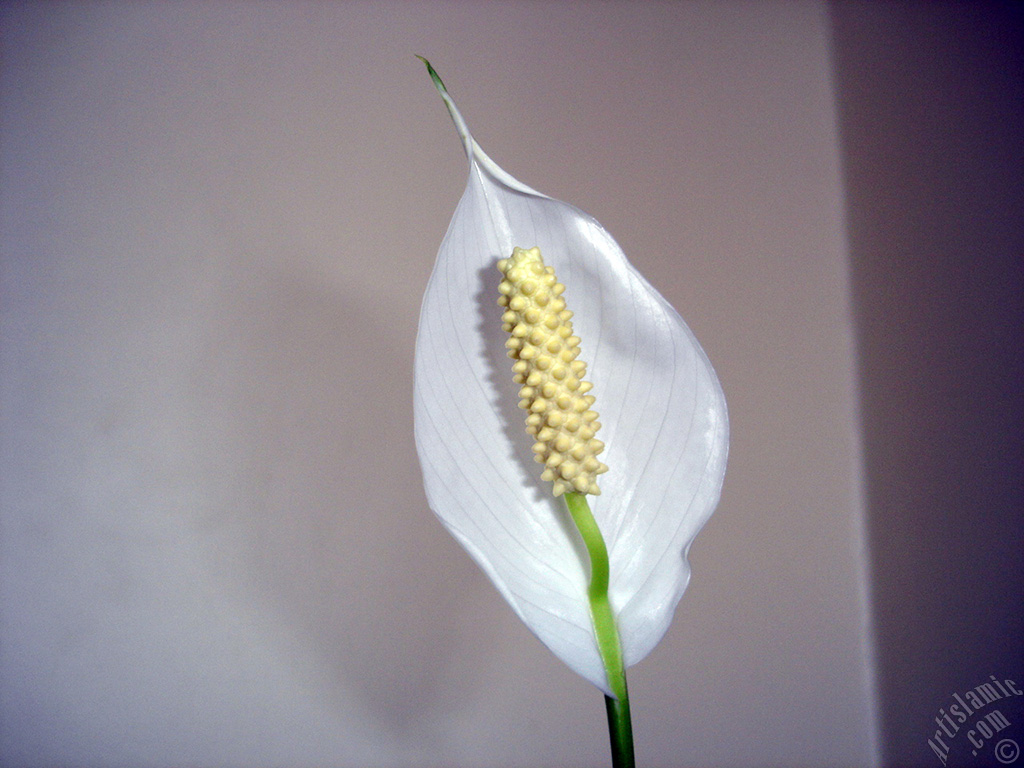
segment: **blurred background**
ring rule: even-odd
[[[528,632],[426,506],[412,436],[412,360],[421,294],[466,178],[465,155],[417,54],[431,58],[487,153],[524,183],[594,214],[691,326],[717,370],[729,401],[733,445],[721,505],[691,549],[693,579],[666,638],[630,675],[638,764],[652,766],[823,766],[934,765],[934,718],[953,696],[995,677],[1024,681],[1021,650],[1024,247],[1024,23],[1019,4],[797,2],[587,3],[5,3],[0,10],[0,762],[6,766],[597,766],[609,763],[602,696],[566,669]],[[1019,730],[1024,711],[1015,701],[1003,708]]]

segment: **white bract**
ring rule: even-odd
[[[516,247],[538,247],[561,281],[593,386],[609,472],[601,476],[601,495],[587,497],[610,552],[610,602],[616,615],[626,666],[636,663],[652,650],[666,631],[689,578],[687,548],[718,503],[727,458],[728,428],[725,397],[706,355],[678,314],[629,263],[618,245],[596,220],[574,207],[534,191],[499,168],[479,147],[444,88],[436,81],[462,138],[469,158],[469,181],[444,238],[423,299],[415,354],[415,436],[429,504],[446,527],[478,563],[525,624],[567,665],[606,693],[610,693],[589,615],[587,553],[561,499],[554,497],[533,457],[506,349],[497,290],[501,277],[495,265]]]

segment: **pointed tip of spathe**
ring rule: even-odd
[[[467,156],[471,158],[474,156],[474,142],[464,119],[455,104],[446,87],[434,68],[426,58],[417,54],[417,58],[424,62],[436,89],[440,95],[455,125]]]
[[[440,77],[427,58],[419,54],[415,54],[417,58],[421,60],[425,65],[432,80],[436,88],[443,94],[447,94],[447,89]]]

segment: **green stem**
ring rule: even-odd
[[[633,738],[628,695],[622,699],[616,699],[610,696],[605,696],[611,746],[613,768],[634,768],[634,759]]]
[[[625,669],[616,622],[608,597],[609,563],[606,545],[584,494],[566,493],[564,497],[571,516],[584,541],[590,559],[591,571],[588,592],[592,619],[599,652],[606,671],[608,683],[613,695],[606,698],[613,768],[634,768],[633,740]]]

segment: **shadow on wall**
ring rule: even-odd
[[[1022,536],[1024,448],[1024,109],[1024,12],[1015,4],[884,4],[837,2],[832,5],[833,37],[846,183],[848,230],[856,312],[883,757],[887,766],[989,764],[994,743],[1010,734],[1024,745],[1024,697],[1010,696],[1000,707],[1012,725],[982,747],[968,742],[968,726],[941,720],[955,698],[994,678],[1024,682]]]
[[[441,726],[431,720],[460,700],[460,686],[474,686],[472,675],[452,675],[451,668],[474,652],[459,641],[474,603],[474,583],[488,598],[487,586],[426,509],[412,434],[411,351],[379,300],[355,288],[343,292],[281,269],[253,268],[252,260],[238,259],[226,269],[208,302],[212,309],[194,361],[191,385],[197,414],[192,439],[215,465],[218,453],[228,452],[230,476],[209,477],[230,503],[215,504],[193,525],[215,541],[225,561],[238,560],[230,575],[246,595],[277,619],[325,673],[342,709],[355,698],[374,723],[388,729],[396,743],[422,741]],[[423,660],[424,648],[432,649],[429,664]]]

